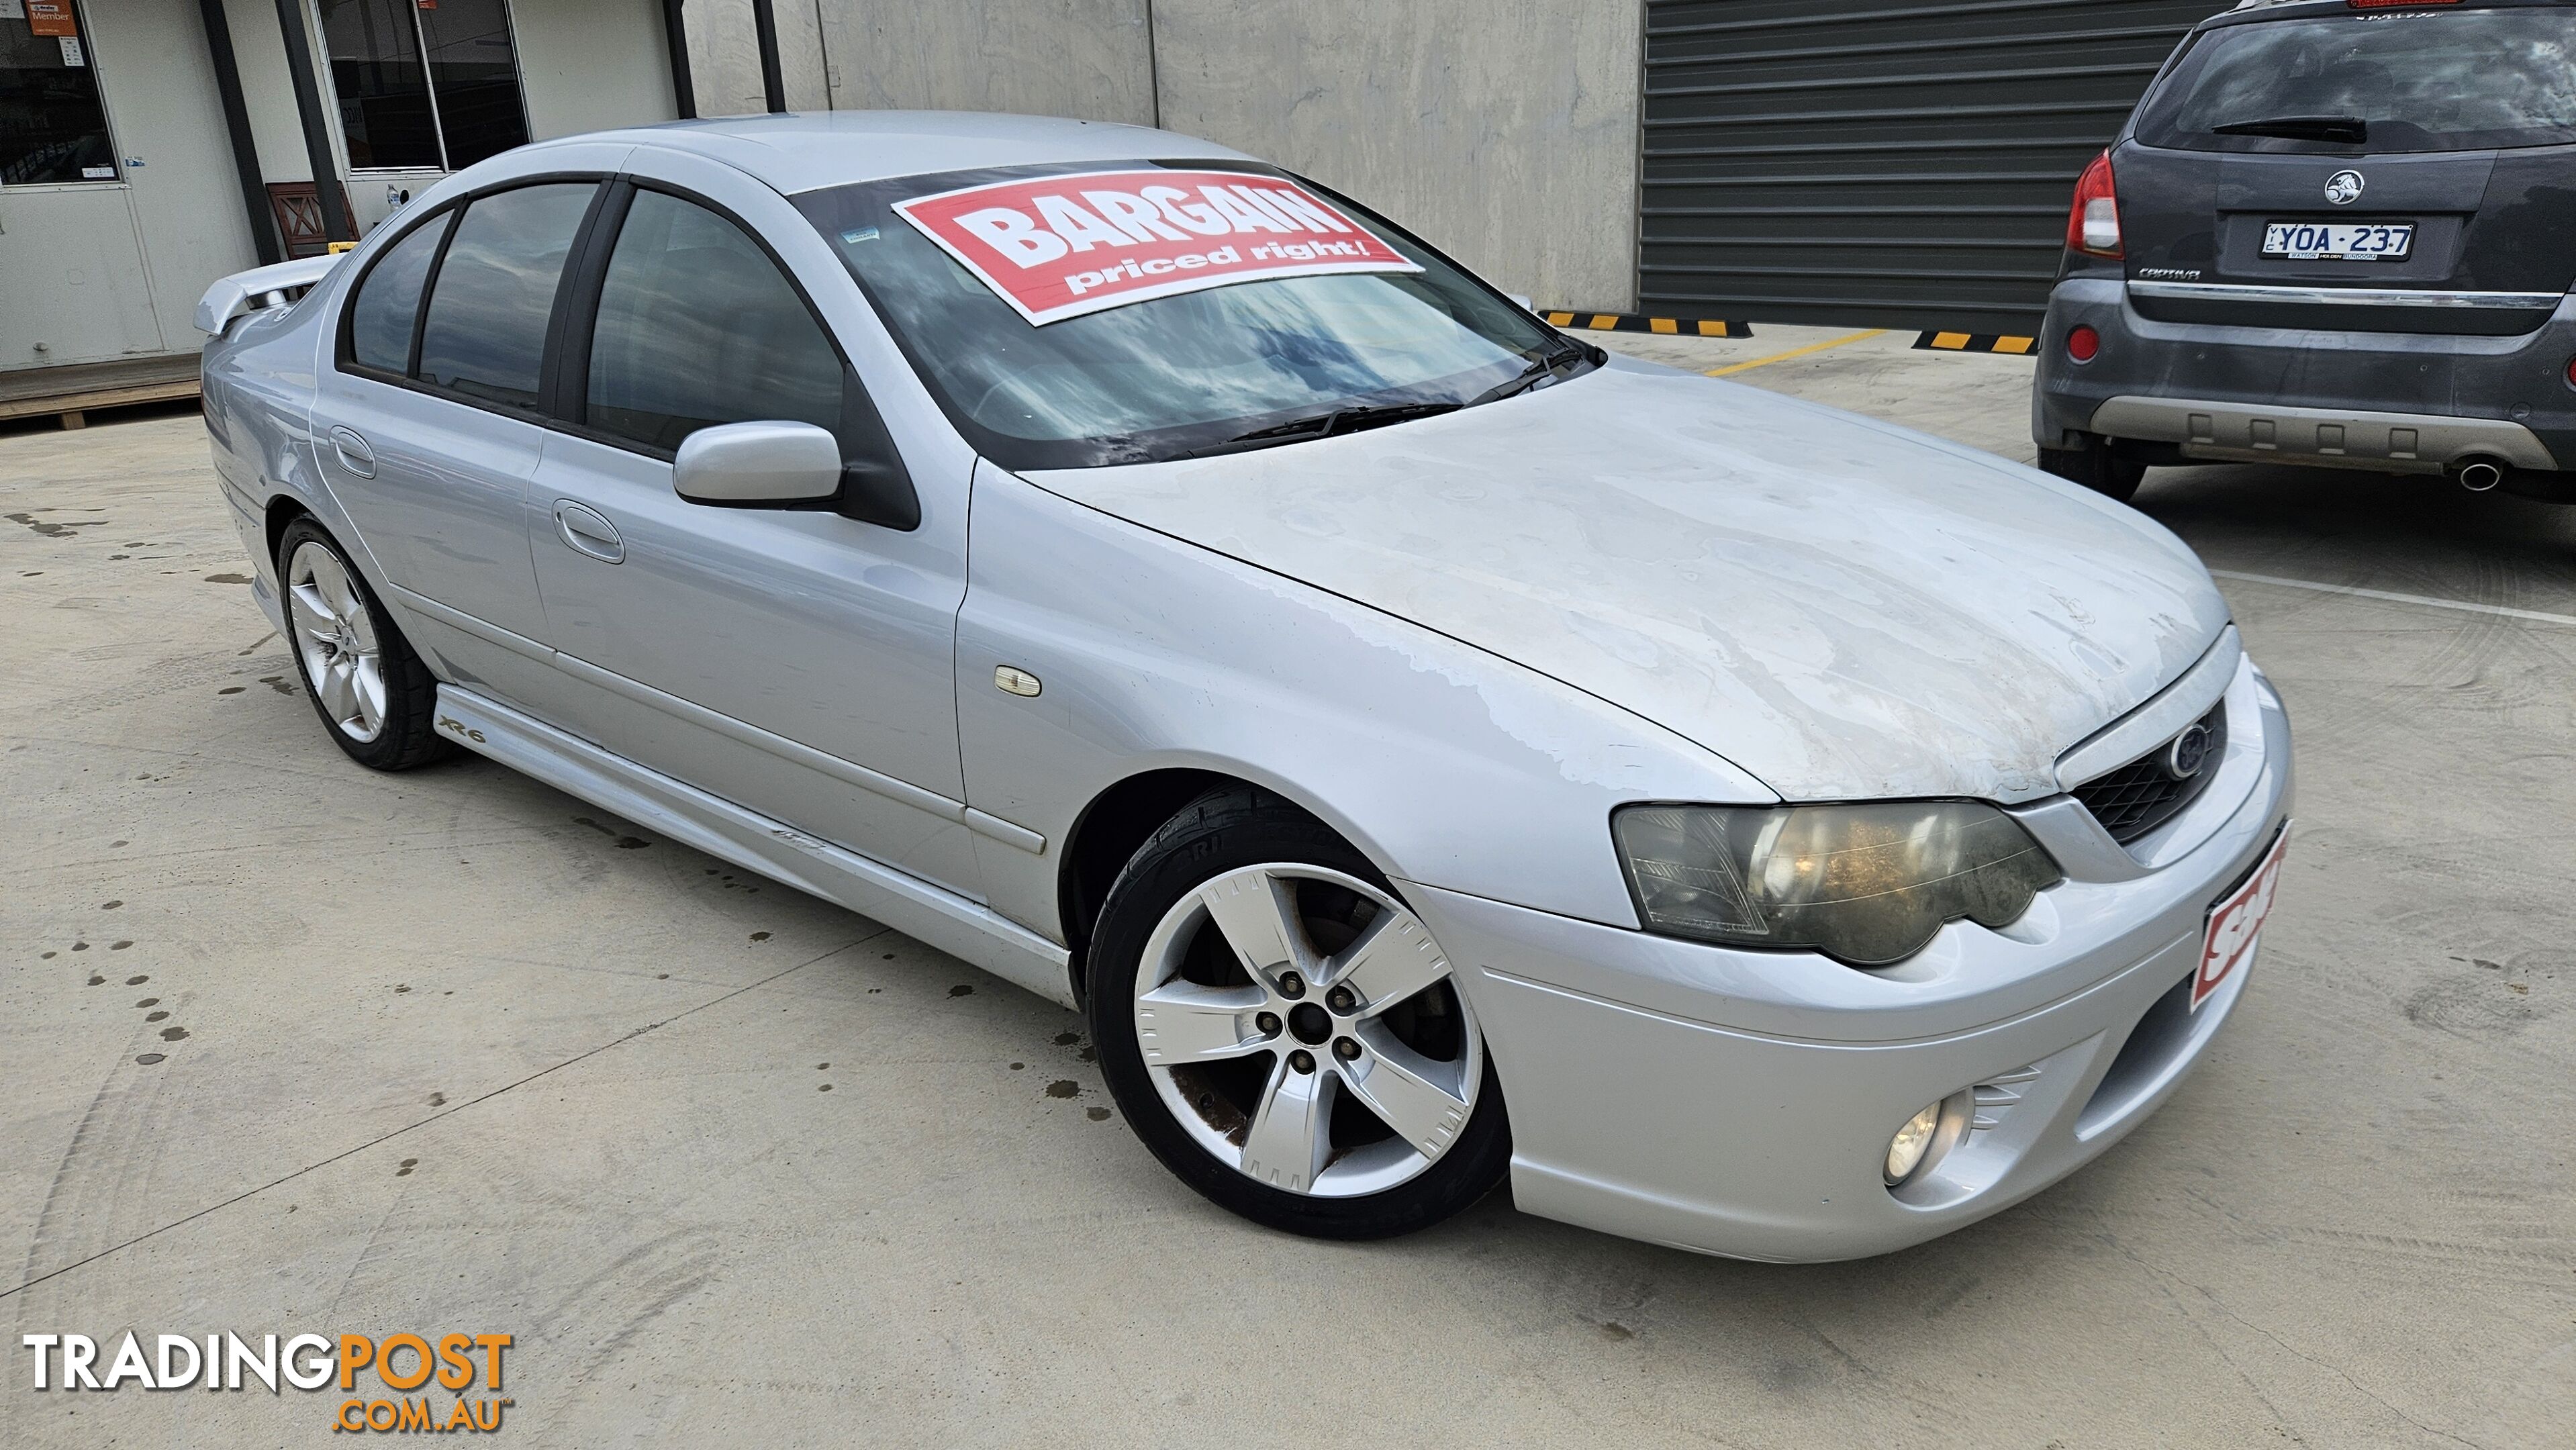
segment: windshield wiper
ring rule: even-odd
[[[1460,410],[1524,392],[1552,379],[1560,369],[1593,359],[1593,349],[1568,339],[1566,345],[1541,356],[1519,375],[1464,402],[1432,401],[1350,406],[1271,425],[1178,454],[1173,458],[1193,458],[1244,450],[1280,443],[1305,441],[1355,432]]]
[[[1517,395],[1552,381],[1560,369],[1593,360],[1593,349],[1569,339],[1565,347],[1552,350],[1535,360],[1520,374],[1469,399],[1464,406],[1471,407]]]
[[[2209,128],[2212,134],[2259,136],[2353,144],[2366,143],[2369,125],[2363,118],[2337,115],[2294,115],[2227,123]]]
[[[1172,456],[1182,458],[1192,458],[1286,442],[1303,441],[1344,434],[1458,410],[1463,404],[1443,401],[1350,406],[1261,428]]]

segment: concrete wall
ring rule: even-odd
[[[825,103],[799,75],[821,74],[832,107],[1000,110],[1160,124],[1271,158],[1368,202],[1505,287],[1548,304],[1623,311],[1634,308],[1641,0],[1150,0],[785,0],[776,6],[792,109]],[[688,26],[702,115],[762,110],[750,0],[688,0]]]
[[[234,49],[262,177],[271,182],[312,181],[275,0],[224,0],[223,10]],[[223,124],[218,112],[213,124]]]
[[[540,139],[667,119],[677,115],[658,0],[520,0],[511,7],[513,39],[519,61],[532,139]]]
[[[751,0],[687,0],[683,13],[699,115],[708,117],[763,113],[767,108]],[[833,108],[826,72],[818,6],[811,0],[777,0],[773,12],[779,34],[784,100],[790,110],[819,110]]]
[[[820,0],[823,46],[831,77],[831,102],[835,107],[1005,111],[1149,124],[1154,110],[1145,28],[1149,0],[953,0],[933,5],[914,0]],[[782,52],[786,46],[786,13],[798,0],[781,0]]]
[[[1503,287],[1547,304],[1623,310],[1634,307],[1641,0],[1287,0],[1254,6],[1235,0],[1155,0],[1162,125],[1263,155],[1367,202]]]

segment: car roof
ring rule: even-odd
[[[1257,158],[1198,138],[1122,123],[976,112],[896,111],[832,111],[711,118],[563,137],[512,153],[527,163],[537,161],[550,146],[618,140],[696,154],[737,168],[786,195],[827,187],[908,175],[1039,164],[1174,159],[1251,161]]]
[[[2276,19],[2354,13],[2377,14],[2439,13],[2447,11],[2564,6],[2576,0],[2392,0],[2366,5],[2355,5],[2349,0],[2240,0],[2233,8],[2214,15],[2196,25],[2197,31]]]

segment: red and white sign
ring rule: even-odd
[[[1143,169],[1066,174],[991,184],[901,201],[893,209],[1037,326],[1145,300],[1259,279],[1344,273],[1413,272],[1422,269],[1345,214],[1296,183],[1272,176],[1234,172]]]
[[[2254,955],[2262,926],[2272,905],[2289,834],[2286,823],[2267,855],[2242,884],[2210,909],[2199,967],[2192,985],[2190,1011],[2194,1011]]]

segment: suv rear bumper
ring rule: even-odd
[[[2068,447],[2075,432],[2172,446],[2188,458],[2284,462],[2398,473],[2436,473],[2473,456],[2544,471],[2576,466],[2576,392],[2566,373],[2576,349],[2576,295],[2569,296],[2538,331],[2509,337],[2310,331],[2151,320],[2131,308],[2119,277],[2073,277],[2056,286],[2043,327],[2033,399],[2033,437],[2042,448]],[[2091,362],[2077,364],[2065,353],[2064,338],[2079,323],[2096,329],[2102,344]]]

